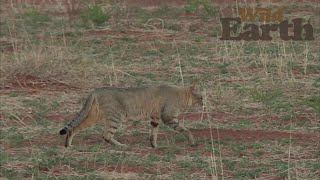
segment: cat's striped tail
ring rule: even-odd
[[[65,126],[64,128],[59,131],[60,135],[62,135],[66,134],[70,132],[75,128],[79,126],[88,116],[92,106],[93,102],[94,101],[96,97],[92,94],[90,94],[90,95],[86,100],[82,108],[75,118],[66,125]]]

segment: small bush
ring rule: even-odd
[[[110,16],[103,8],[103,7],[99,5],[94,5],[96,6],[89,7],[81,17],[85,24],[89,23],[90,22],[97,26],[101,26],[102,25],[107,21],[109,20]]]

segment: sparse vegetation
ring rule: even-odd
[[[315,41],[283,41],[275,37],[271,42],[260,41],[220,41],[221,31],[219,17],[232,15],[237,12],[237,7],[244,6],[243,2],[222,7],[218,2],[207,0],[191,0],[182,4],[178,3],[157,5],[156,1],[131,4],[127,1],[102,1],[86,2],[71,0],[65,2],[44,0],[36,3],[25,1],[18,3],[14,1],[1,3],[0,60],[0,94],[1,98],[0,109],[0,150],[1,178],[8,179],[268,179],[316,179],[320,177],[319,126],[320,103],[319,90],[320,85],[319,70],[319,43]],[[177,118],[194,133],[199,146],[189,147],[184,136],[160,123],[157,149],[150,149],[149,134],[150,123],[139,119],[127,120],[116,135],[120,141],[130,145],[126,150],[109,145],[101,137],[103,130],[102,123],[82,131],[76,139],[72,147],[65,149],[63,145],[63,138],[57,134],[63,125],[72,119],[79,110],[88,92],[97,87],[106,86],[119,86],[124,87],[165,84],[186,85],[197,79],[204,90],[206,108],[185,109],[184,114]],[[312,22],[319,22],[319,7],[310,2],[298,3],[287,4],[286,18],[298,17],[305,13],[313,17]],[[319,36],[319,24],[313,24],[315,37]]]

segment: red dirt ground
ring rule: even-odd
[[[191,130],[192,134],[194,135],[196,139],[203,140],[224,140],[228,141],[228,140],[240,142],[251,142],[268,141],[272,141],[284,139],[290,139],[290,133],[286,132],[275,131],[253,130],[241,130],[219,129],[198,129],[196,130]],[[320,142],[320,134],[310,133],[300,133],[292,132],[291,137],[293,141],[304,143],[313,143]],[[127,136],[119,138],[125,140],[121,142],[134,145],[140,141],[143,137],[139,138],[138,136]],[[173,136],[174,133],[165,134],[160,132],[159,136],[159,140],[163,139],[169,136]],[[147,144],[148,142],[148,136],[146,136]]]
[[[157,174],[155,173],[167,174],[171,172],[173,172],[177,170],[176,168],[159,165],[151,165],[147,167],[136,165],[122,164],[119,162],[121,164],[114,165],[107,165],[102,163],[90,162],[84,162],[86,163],[72,164],[68,165],[67,169],[80,166],[84,168],[89,168],[87,167],[93,168],[99,171],[102,171],[112,173],[114,172],[119,173],[140,173]],[[62,166],[55,166],[57,167],[49,168],[51,169],[45,168],[41,169],[41,166],[40,168],[43,172],[47,172],[51,174],[52,175],[60,175],[66,168],[65,166],[62,170]],[[199,169],[193,169],[195,170],[191,170],[191,171],[203,174],[204,172],[197,170]]]
[[[75,91],[80,90],[80,88],[69,85],[66,83],[51,79],[44,79],[40,78],[30,75],[16,75],[16,76],[9,79],[4,85],[0,87],[0,93],[3,94],[8,94],[12,92],[25,92],[30,94],[34,94],[40,91]]]
[[[185,4],[189,1],[187,0],[127,0],[125,4],[132,5],[136,5],[149,7],[147,6],[154,6],[169,5],[180,6]],[[57,2],[56,1],[46,0],[18,0],[20,1],[14,0],[13,2],[11,1],[13,4],[21,3],[25,3],[30,4],[43,6],[48,5],[57,4]],[[235,3],[243,4],[247,4],[256,3],[256,0],[216,0],[213,2],[220,4],[237,4]],[[309,2],[315,3],[319,1],[317,0],[271,0],[266,2],[270,3],[268,2],[275,3],[311,3]],[[259,1],[262,2],[264,1]]]
[[[271,141],[283,139],[289,139],[291,133],[291,136],[292,140],[296,141],[307,142],[319,142],[320,134],[308,133],[298,133],[292,132],[292,133],[276,131],[253,130],[239,130],[217,129],[200,129],[198,130],[194,130],[191,132],[195,135],[194,136],[200,139],[211,139],[211,134],[213,140],[218,140],[219,138],[225,140],[230,140],[244,142],[268,141]]]
[[[70,168],[77,167],[82,166],[80,167],[86,168],[88,167],[93,168],[100,171],[110,172],[125,173],[146,173],[153,174],[158,171],[157,167],[150,167],[148,168],[140,166],[134,165],[123,164],[115,165],[106,165],[101,163],[85,162],[87,163],[69,164]],[[61,175],[61,166],[56,166],[58,167],[54,167],[49,171],[53,171],[51,172],[56,175]],[[161,172],[165,173],[169,171],[164,169],[166,168],[161,168]],[[48,169],[44,169],[41,171],[48,171],[50,170]],[[151,170],[155,169],[154,170],[154,171]]]
[[[102,171],[112,173],[114,172],[119,173],[144,173],[153,174],[157,172],[166,173],[170,172],[168,171],[167,167],[154,166],[146,168],[146,167],[141,166],[124,164],[112,165],[108,165],[100,163],[86,162],[85,163],[71,164],[63,166],[58,166],[50,168],[50,169],[46,167],[44,168],[39,167],[39,168],[42,172],[47,173],[51,175],[55,175],[58,176],[62,174],[67,169],[73,168],[77,168],[80,166],[84,168],[89,168],[87,167],[93,168],[99,171]]]
[[[129,0],[125,3],[132,5],[154,6],[169,5],[183,5],[187,3],[189,1],[187,0]],[[213,2],[220,4],[237,4],[235,3],[247,4],[256,3],[256,0],[216,0]],[[276,0],[272,0],[269,2],[274,3],[307,3],[312,2],[314,3],[319,1],[317,0]],[[259,1],[262,2],[264,1]]]
[[[195,138],[201,140],[221,140],[241,142],[250,142],[271,141],[275,141],[283,139],[291,139],[295,142],[304,143],[320,143],[320,134],[312,133],[305,133],[291,132],[293,133],[276,131],[252,130],[241,130],[219,129],[197,129],[191,131]],[[65,137],[63,136],[59,136],[57,131],[57,136],[51,135],[45,135],[33,138],[34,139],[27,140],[18,146],[43,145],[50,145],[55,144],[63,146]],[[121,142],[133,146],[137,144],[142,143],[149,145],[148,135],[127,135],[121,136],[120,134],[119,141]],[[74,138],[74,144],[82,143],[89,144],[102,143],[102,135],[98,134],[92,134],[87,138],[83,138],[79,137],[79,135]],[[173,132],[167,133],[163,133],[159,132],[159,141],[163,140],[169,137],[173,137],[175,133]],[[8,144],[7,143],[6,148],[11,148],[15,146]]]
[[[280,139],[286,139],[290,138],[290,133],[286,132],[257,130],[245,130],[211,129],[196,129],[198,130],[191,130],[195,137],[199,139],[209,139],[218,140],[219,138],[223,140],[232,140],[242,142],[269,141]],[[44,80],[34,76],[28,75],[27,76],[17,75],[16,77],[9,80],[7,84],[1,87],[1,93],[9,93],[13,91],[20,91],[36,93],[40,91],[61,91],[80,90],[80,88],[74,87],[64,83],[52,80]],[[211,113],[188,113],[182,114],[177,118],[189,121],[197,121],[213,118],[223,121],[227,119],[231,121],[237,121],[241,119],[241,116],[237,115],[228,114],[221,112],[215,112]],[[302,133],[292,132],[291,137],[293,140],[303,142],[319,142],[320,136],[314,133]],[[51,136],[47,138],[48,141],[43,142],[43,136],[36,138],[25,143],[38,144],[52,144],[54,142],[58,144],[64,144],[52,139],[55,138]],[[49,115],[49,119],[55,121],[62,121],[66,119],[70,119],[74,115],[61,115],[53,114]],[[140,138],[137,136],[124,136],[119,138],[129,144],[136,144]],[[257,117],[249,117],[253,122],[266,120],[271,121],[281,121],[280,117]],[[89,139],[85,140],[89,143],[99,143],[101,139],[100,135],[92,135]],[[298,117],[291,120],[293,121],[305,121],[309,119],[305,117]],[[160,138],[168,135],[160,134]]]
[[[200,129],[190,130],[197,140],[201,140],[197,147],[186,147],[186,152],[178,152],[175,154],[179,155],[188,152],[195,152],[206,147],[203,141],[218,140],[225,141],[246,142],[256,142],[286,140],[291,138],[294,143],[305,144],[313,143],[318,144],[320,143],[320,134],[314,133],[287,132],[258,130],[243,130],[221,129]],[[38,93],[41,91],[60,91],[81,90],[81,89],[59,82],[52,80],[44,80],[31,75],[25,76],[19,75],[11,79],[5,86],[0,88],[2,93],[5,91],[6,93],[18,90],[28,92]],[[127,173],[146,173],[153,174],[156,172],[169,173],[173,171],[164,167],[153,166],[149,168],[133,165],[126,164],[114,165],[107,165],[96,163],[84,163],[79,166],[90,167],[108,172]],[[124,135],[117,138],[121,142],[129,145],[129,151],[132,150],[136,153],[144,154],[149,153],[160,155],[166,154],[166,148],[152,149],[149,144],[149,138],[147,134],[141,135]],[[13,149],[21,147],[46,146],[58,146],[63,148],[65,136],[60,136],[58,133],[59,128],[57,128],[57,134],[50,134],[38,136],[31,139],[25,140],[22,144],[16,145],[5,143],[1,145],[4,150]],[[181,114],[178,118],[193,122],[212,118],[219,120],[238,121],[241,119],[241,115],[228,114],[223,112],[214,112],[210,113],[187,113]],[[74,140],[73,144],[94,144],[105,143],[102,139],[102,135],[96,133],[84,138],[77,135]],[[61,122],[74,116],[72,115],[68,115],[52,114],[47,118],[56,122]],[[65,170],[60,167],[41,169],[41,171],[51,174],[61,175]],[[276,116],[272,117],[263,117],[249,117],[253,122],[266,120],[271,121],[281,121],[281,118]],[[166,133],[160,131],[158,141],[161,142],[174,137],[175,133],[173,131]],[[294,118],[298,121],[308,120],[306,111],[306,117],[300,117]],[[206,156],[210,156],[212,152],[206,151],[201,155]],[[70,164],[68,168],[77,167],[80,165],[78,164],[74,165]],[[176,143],[181,144],[186,142],[177,139]],[[140,148],[141,143],[142,144],[150,148]]]
[[[80,166],[78,165],[85,167],[93,167],[96,169],[105,171],[110,172],[127,173],[131,172],[132,173],[143,173],[141,172],[152,174],[160,170],[162,173],[168,173],[169,171],[165,167],[149,166],[148,168],[141,166],[124,164],[114,165],[110,165],[106,166],[105,164],[99,163],[80,163],[82,164],[77,164],[74,166]]]
[[[210,118],[213,118],[215,122],[238,122],[244,119],[246,119],[253,123],[266,122],[272,122],[273,124],[282,125],[286,125],[291,123],[302,122],[319,122],[320,124],[320,120],[315,118],[310,118],[313,117],[313,116],[311,112],[305,112],[299,116],[288,119],[279,116],[259,115],[254,116],[256,115],[251,116],[238,114],[233,114],[221,112],[206,112],[202,113],[185,113],[178,115],[178,119],[186,121],[198,122],[202,120],[206,120]]]

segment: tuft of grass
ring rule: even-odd
[[[228,69],[226,68],[231,64],[227,63],[222,63],[224,64],[219,64],[215,67],[217,67],[217,69],[219,69],[222,74],[227,74],[228,73]]]
[[[96,26],[100,26],[102,25],[109,20],[111,16],[109,15],[111,14],[107,13],[101,5],[95,5],[93,6],[88,8],[81,16],[81,18],[84,23],[84,24],[88,24],[90,22],[94,24]]]
[[[9,97],[17,97],[18,95],[18,93],[14,91],[12,92],[10,92]]]
[[[50,148],[46,149],[42,149],[44,150],[40,153],[32,157],[31,161],[37,165],[28,170],[31,171],[28,173],[34,173],[38,175],[39,173],[39,171],[46,170],[47,170],[59,164],[64,164],[76,161],[72,157],[68,157],[61,155],[59,155],[58,150],[57,148]]]
[[[14,145],[18,145],[22,143],[24,139],[24,136],[22,134],[18,134],[14,136],[11,136],[10,140]]]
[[[218,37],[219,34],[220,36],[221,32],[220,28],[215,28],[213,29],[208,32],[208,36],[211,37]]]
[[[9,160],[9,156],[6,152],[1,150],[0,153],[0,165],[2,165],[8,162]]]
[[[134,136],[145,134],[140,130],[135,129],[131,131],[132,135],[136,135]]]
[[[158,156],[153,154],[149,154],[146,160],[146,164],[150,165],[155,163],[156,162],[160,161],[160,160]]]
[[[24,139],[24,136],[22,134],[18,133],[16,134],[11,134],[6,138],[9,140],[10,144],[17,145],[23,144],[22,143]]]
[[[313,83],[313,87],[314,85],[315,87],[320,88],[320,77],[316,78],[315,78]]]
[[[279,112],[284,111],[290,111],[292,108],[292,104],[285,99],[282,90],[278,89],[274,89],[266,90],[268,89],[260,90],[255,89],[251,91],[251,96],[253,100],[258,101],[259,101],[267,107]]]
[[[200,9],[201,8],[203,8],[207,14],[211,16],[215,16],[217,12],[215,7],[213,6],[212,1],[208,0],[189,0],[185,6],[184,7],[186,12],[189,13],[194,13]]]
[[[263,156],[265,153],[264,151],[258,150],[259,151],[255,151],[253,154],[254,156],[259,157]]]
[[[187,4],[185,6],[185,8],[184,6],[186,12],[189,13],[193,13],[198,9],[200,5],[200,1],[196,0],[195,1],[193,0],[189,0]]]
[[[213,4],[211,0],[202,0],[202,5],[206,13],[211,17],[212,17],[216,16],[218,11],[217,10],[215,6],[213,6]]]
[[[236,124],[232,124],[231,127],[235,129],[248,129],[250,128],[252,124],[251,121],[250,121],[247,119],[242,119]]]
[[[205,37],[201,36],[196,36],[195,38],[194,36],[194,41],[196,42],[200,42],[199,43],[205,40]]]
[[[148,156],[142,157],[138,155],[129,154],[125,153],[111,152],[105,152],[107,153],[99,154],[97,155],[97,159],[95,160],[92,159],[95,162],[102,162],[105,164],[110,165],[122,163],[125,164],[143,166],[149,166],[153,164],[155,162],[159,160],[156,156]],[[87,161],[91,161],[91,159],[87,159],[89,160]]]
[[[0,169],[1,177],[4,177],[10,180],[19,179],[17,178],[19,174],[15,169],[11,169],[3,168],[1,167]]]
[[[156,17],[160,17],[166,14],[170,11],[170,7],[168,5],[164,4],[161,4],[163,5],[159,5],[161,6],[155,10],[152,14],[152,15]]]
[[[185,160],[187,161],[179,161],[178,163],[181,168],[187,169],[191,169],[195,166],[194,165],[191,161]]]
[[[171,23],[165,22],[165,28],[170,30],[177,31],[182,31],[182,25],[181,25],[177,23]]]
[[[250,146],[251,148],[256,149],[260,149],[264,147],[264,144],[260,142],[255,142],[256,143],[252,143]]]
[[[310,168],[313,172],[320,171],[320,162],[311,162],[307,164],[308,168]]]
[[[310,107],[317,113],[318,113],[319,116],[320,114],[320,96],[312,96],[306,99],[306,104]]]
[[[255,179],[259,177],[263,171],[263,169],[259,168],[255,169],[243,170],[239,170],[236,174],[236,177],[239,179],[246,179],[250,178],[251,179]]]
[[[34,121],[34,123],[47,127],[49,124],[50,126],[50,121],[46,120],[49,112],[56,109],[60,106],[59,102],[55,101],[53,101],[50,103],[44,98],[37,98],[35,99],[27,99],[23,100],[23,102],[26,106],[31,107],[36,111],[34,115],[33,115],[36,121]]]
[[[234,152],[235,153],[238,155],[241,155],[243,151],[247,150],[248,148],[247,144],[233,142],[229,144],[232,146],[230,147]]]
[[[137,42],[137,38],[133,37],[127,37],[129,36],[125,37],[120,38],[120,39],[129,43],[136,43]]]
[[[218,12],[216,8],[213,4],[212,1],[208,0],[189,0],[185,6],[184,5],[185,12],[190,13],[195,13],[199,11],[202,12],[202,16],[203,20],[208,20],[209,17],[213,17],[217,15]]]
[[[262,52],[261,51],[257,45],[256,43],[252,42],[253,43],[248,43],[244,45],[243,51],[245,54],[249,54],[252,55],[250,54],[258,55]]]
[[[40,125],[46,128],[51,124],[51,122],[47,120],[41,119],[40,120],[34,121],[33,124],[36,125]],[[41,118],[45,118],[48,116],[45,114],[40,114],[38,113],[36,117]]]
[[[306,68],[308,73],[315,73],[320,71],[320,65],[318,64],[308,64]]]
[[[35,98],[37,99],[33,99],[29,100],[30,99],[23,100],[23,102],[26,106],[33,107],[39,110],[47,111],[49,109],[47,104],[47,100],[44,98]]]
[[[32,9],[27,10],[25,14],[23,15],[26,26],[33,28],[36,28],[44,26],[46,23],[50,21],[50,20],[49,16],[43,13],[36,9],[32,8]]]
[[[162,157],[162,161],[169,162],[173,161],[176,157],[175,154],[171,153],[167,153]]]
[[[193,167],[195,167],[199,169],[205,169],[210,170],[208,169],[210,165],[209,164],[207,161],[202,158],[200,153],[199,152],[195,152],[197,153],[191,154]]]
[[[272,163],[274,167],[274,168],[278,170],[278,174],[282,177],[286,177],[287,175],[288,167],[289,169],[288,162],[286,161],[273,161]]]
[[[227,160],[229,159],[223,159],[222,162],[228,169],[228,170],[233,171],[235,170],[237,163],[237,161]]]
[[[75,171],[81,173],[87,173],[85,174],[92,172],[94,172],[96,169],[93,167],[91,167],[87,166],[89,167],[79,166],[74,166]]]
[[[172,175],[172,179],[193,179],[191,178],[190,177],[190,173],[192,172],[185,170],[181,170],[183,171],[179,171],[173,174]]]
[[[35,98],[37,99],[33,99],[29,100],[30,99],[23,100],[23,103],[27,106],[32,107],[36,110],[36,114],[35,112],[34,116],[36,119],[37,120],[42,120],[48,117],[48,113],[51,109],[48,105],[48,103],[46,99],[42,98]]]

